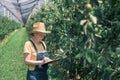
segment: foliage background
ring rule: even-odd
[[[53,57],[62,57],[66,56],[66,58],[62,59],[58,66],[56,68],[56,72],[59,72],[61,76],[64,76],[64,80],[71,78],[75,79],[81,77],[81,80],[119,80],[120,74],[120,62],[119,64],[120,58],[119,46],[120,42],[120,17],[119,13],[120,5],[119,7],[120,1],[118,0],[115,1],[111,0],[51,0],[54,1],[48,4],[48,5],[44,7],[36,14],[29,20],[26,26],[27,30],[30,31],[34,22],[41,21],[45,23],[47,27],[47,29],[52,31],[52,33],[48,35],[45,39],[49,48],[48,48],[50,53],[52,53]],[[53,70],[53,76],[59,76],[55,74],[55,70]]]
[[[15,30],[21,28],[22,25],[14,21],[9,19],[6,17],[4,17],[0,16],[0,40],[1,40],[5,38],[5,36],[10,35],[8,34]]]

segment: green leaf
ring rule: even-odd
[[[75,56],[76,59],[80,59],[83,55],[84,54],[80,53]]]

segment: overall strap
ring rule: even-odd
[[[32,43],[32,44],[36,52],[38,53],[38,50],[36,46],[32,40],[29,41]],[[43,46],[44,50],[46,50],[46,46],[45,46],[44,42],[41,42],[42,46]]]
[[[44,49],[45,50],[46,50],[46,46],[44,42],[42,41],[41,43]]]
[[[29,41],[32,43],[32,44],[36,52],[37,53],[38,53],[38,49],[37,48],[32,40]]]

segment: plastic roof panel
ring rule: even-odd
[[[47,0],[0,0],[0,4],[9,10],[18,20],[20,22],[23,24],[25,24],[26,23],[34,8],[39,9],[39,8],[35,7],[39,5],[39,6],[43,6],[41,5],[45,4],[45,2],[49,1]],[[37,3],[40,2],[40,4]]]
[[[21,11],[17,11],[20,9],[15,9],[18,7],[15,7],[12,3],[2,0],[0,0],[1,5],[2,5],[8,9],[18,20],[18,22],[19,20],[22,24],[23,22],[20,12]],[[19,16],[18,17],[18,15],[19,15]]]
[[[22,6],[30,4],[36,3],[37,0],[31,0],[27,1],[20,3],[21,7]]]

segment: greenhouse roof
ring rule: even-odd
[[[41,4],[45,4],[48,0],[0,0],[0,4],[6,8],[8,8],[6,9],[10,11],[8,12],[11,12],[17,19],[20,23],[25,24],[32,13],[33,13],[34,9],[36,10],[41,9],[39,8],[43,5]]]

